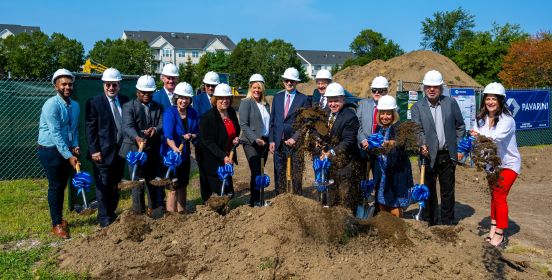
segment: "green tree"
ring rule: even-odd
[[[228,73],[229,69],[229,61],[230,55],[220,49],[215,52],[208,52],[203,55],[200,59],[199,63],[195,65],[195,76],[192,84],[194,88],[198,87],[202,84],[202,80],[204,76],[207,72],[212,71],[219,73]]]
[[[192,57],[188,56],[185,64],[180,64],[179,67],[179,80],[182,82],[186,82],[191,84],[194,79],[195,75],[195,68],[193,64],[192,63],[191,58]]]
[[[121,73],[131,75],[154,74],[153,59],[153,55],[146,41],[123,40],[119,39],[115,40],[107,39],[104,41],[97,41],[89,53],[89,57],[93,60],[104,65],[118,69]]]
[[[68,69],[73,71],[77,71],[81,66],[84,62],[84,49],[82,43],[81,43],[74,39],[69,39],[61,33],[53,33],[50,38],[50,46],[53,53],[54,68],[63,68]]]
[[[331,72],[332,76],[339,72],[341,69],[340,65],[336,64],[332,67]]]
[[[399,45],[390,40],[386,39],[382,34],[371,29],[365,29],[360,32],[350,45],[350,50],[354,53],[355,57],[347,60],[344,64],[343,68],[353,65],[364,65],[376,59],[386,60],[403,54],[404,52]]]
[[[4,76],[6,71],[7,60],[6,53],[6,49],[4,45],[4,40],[2,39],[0,39],[0,77]]]
[[[233,85],[245,88],[248,86],[248,80],[251,75],[256,71],[255,67],[252,63],[253,57],[253,50],[257,42],[253,39],[242,39],[236,46],[236,47],[232,52],[229,59],[229,72],[234,75]]]
[[[514,25],[507,23],[502,26],[495,23],[490,31],[486,31],[474,33],[473,37],[465,42],[463,48],[457,52],[453,59],[460,68],[482,85],[498,80],[498,74],[502,68],[503,58],[508,52],[512,43],[524,39],[528,37],[528,34],[522,31],[519,25]]]
[[[427,17],[422,22],[422,27],[421,32],[423,36],[421,44],[422,48],[430,49],[451,58],[454,56],[457,51],[463,48],[463,43],[472,38],[473,34],[472,28],[475,26],[474,21],[474,16],[460,7],[450,12],[435,12],[432,19]]]

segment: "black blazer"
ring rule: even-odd
[[[202,116],[200,122],[199,144],[201,147],[200,151],[201,155],[200,157],[205,171],[210,175],[216,175],[218,167],[224,165],[224,157],[227,157],[226,149],[228,137],[223,121],[216,107],[213,107]],[[240,128],[235,109],[228,107],[228,116],[232,122],[236,130],[236,135],[239,136]],[[237,165],[237,157],[235,152],[233,159]]]
[[[351,108],[345,107],[337,115],[331,130],[330,135],[331,138],[337,138],[339,142],[333,148],[336,154],[345,154],[347,158],[358,158],[359,152],[356,139],[359,127],[359,121],[355,112]],[[329,120],[330,113],[328,113],[328,118]]]
[[[98,165],[110,165],[116,155],[118,154],[121,143],[118,143],[117,134],[117,129],[111,108],[110,102],[105,94],[100,94],[88,99],[85,108],[85,121],[86,125],[85,129],[86,137],[88,144],[88,151],[87,158],[91,161],[91,155],[100,151],[103,161]],[[119,102],[122,108],[125,103],[129,101],[128,97],[124,95],[118,95]],[[124,132],[122,132],[124,138]]]
[[[155,127],[157,131],[154,137],[147,139],[146,149],[148,150],[148,153],[155,152],[155,154],[160,154],[160,146],[163,133],[162,126],[163,128],[163,109],[160,104],[152,100],[150,103],[150,108],[149,119],[147,118],[145,110],[140,101],[135,99],[126,103],[123,107],[123,126],[125,134],[124,139],[119,154],[121,157],[125,157],[129,151],[137,151],[138,147],[135,140],[136,136],[140,135],[141,131],[151,127]]]

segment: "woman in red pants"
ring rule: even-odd
[[[510,189],[520,172],[521,164],[521,157],[517,147],[515,131],[515,122],[505,102],[506,96],[504,87],[499,83],[491,83],[484,88],[483,95],[483,101],[480,108],[480,111],[476,118],[477,122],[473,129],[470,132],[472,136],[483,135],[493,139],[497,146],[498,154],[501,160],[501,169],[497,186],[492,186],[491,215],[491,226],[489,235],[486,239],[491,245],[503,247],[506,243],[504,235],[504,231],[508,226],[508,212],[507,197]]]

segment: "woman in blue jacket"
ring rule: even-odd
[[[174,105],[164,111],[163,124],[163,128],[165,139],[162,148],[161,153],[164,157],[170,150],[182,154],[182,162],[176,169],[176,178],[178,179],[173,190],[169,191],[166,203],[166,211],[173,212],[185,213],[186,209],[186,188],[189,182],[190,168],[190,143],[196,144],[196,140],[199,134],[199,117],[197,113],[193,108],[189,107],[192,101],[193,91],[192,86],[184,82],[177,85],[174,92],[173,103]],[[182,150],[180,152],[180,144],[183,144]]]

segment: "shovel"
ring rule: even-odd
[[[232,195],[224,195],[225,188],[228,176],[233,176],[234,170],[232,164],[226,164],[219,167],[217,171],[219,179],[222,181],[221,191],[220,196],[216,194],[211,195],[209,199],[207,200],[206,204],[211,207],[212,210],[224,216],[229,210],[228,204]],[[238,142],[231,150],[229,156],[231,158],[233,158],[236,149],[239,144]]]
[[[130,189],[142,186],[144,182],[144,180],[135,181],[135,177],[138,164],[143,165],[147,159],[146,153],[143,153],[144,143],[143,141],[139,146],[138,152],[129,152],[126,157],[127,161],[132,169],[131,176],[131,180],[122,180],[118,185],[119,189],[122,190]]]
[[[224,169],[224,172],[226,172],[226,176],[223,176],[222,184],[221,188],[221,192],[220,196],[222,197],[224,196],[224,192],[228,176],[232,176],[234,175],[233,164],[226,164],[223,166],[219,167],[219,171],[220,170]],[[231,150],[229,154],[229,158],[232,159],[236,150],[237,146],[238,148],[239,143],[235,145],[234,145]]]
[[[291,161],[292,153],[292,148],[284,144],[284,151],[286,155],[287,159],[286,170],[286,192],[289,193],[293,194],[294,193],[291,171],[291,165],[292,159]]]
[[[330,204],[329,201],[329,186],[334,185],[334,180],[326,178],[330,165],[330,160],[326,157],[322,160],[316,158],[313,163],[313,167],[315,174],[315,178],[314,186],[319,193],[319,200],[321,204],[322,204],[324,208],[328,208]]]
[[[410,189],[410,193],[411,201],[418,202],[419,209],[417,213],[413,215],[414,219],[418,221],[422,220],[423,209],[425,205],[425,201],[429,198],[429,189],[427,185],[425,185],[425,157],[422,157],[421,160],[420,183],[415,185]]]
[[[86,197],[85,192],[90,192],[90,187],[92,183],[92,178],[90,174],[86,172],[81,172],[80,167],[80,162],[75,167],[76,173],[72,181],[73,186],[77,191],[77,195],[80,193],[83,199],[84,207],[81,206],[80,208],[76,210],[79,215],[90,215],[94,213],[96,209],[89,207]]]
[[[260,206],[261,207],[266,206],[270,206],[271,204],[270,203],[265,201],[264,198],[264,189],[270,185],[270,177],[266,174],[264,172],[264,168],[267,160],[267,156],[262,159],[261,168],[261,174],[256,176],[255,180],[256,186],[257,189],[260,190],[260,200],[256,206]],[[268,146],[265,143],[265,151],[264,149],[263,155],[264,155]]]
[[[150,184],[157,187],[161,187],[171,189],[173,189],[176,181],[169,178],[171,170],[175,170],[172,172],[176,172],[176,168],[181,164],[182,160],[181,153],[184,146],[183,142],[179,147],[179,151],[180,153],[176,153],[172,150],[167,153],[163,160],[164,164],[167,168],[166,176],[163,178],[156,177],[154,180],[150,181]]]
[[[371,168],[370,163],[370,159],[368,159],[367,168],[366,179],[360,182],[360,188],[362,193],[363,199],[362,204],[357,205],[356,213],[356,217],[360,219],[367,219],[372,217],[375,211],[375,206],[372,204],[367,205],[367,204],[371,197],[371,194],[375,187],[375,183],[374,180],[369,180],[369,176]]]

